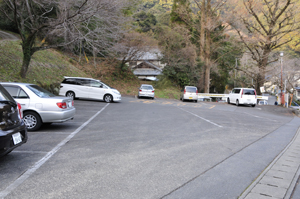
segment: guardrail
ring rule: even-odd
[[[213,98],[211,97],[220,98],[227,98],[225,99],[223,99],[227,101],[228,96],[229,98],[229,94],[223,94],[207,93],[198,93],[198,98],[206,98],[208,97]],[[262,100],[268,100],[268,96],[263,96],[257,95],[257,99]]]

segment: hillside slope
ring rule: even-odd
[[[36,52],[32,57],[26,78],[22,79],[19,75],[22,63],[22,49],[19,40],[0,40],[0,82],[24,82],[37,84],[54,93],[54,94],[58,94],[59,86],[64,77],[65,76],[90,77],[98,79],[119,90],[122,95],[130,95],[134,96],[138,94],[138,89],[141,83],[155,84],[155,82],[140,82],[129,69],[125,72],[119,70],[119,62],[114,59],[105,59],[97,58],[95,61],[91,58],[88,63],[86,59],[82,56],[80,57],[60,52],[54,49],[50,49]],[[156,89],[156,97],[165,98],[179,99],[179,88],[170,86],[158,89]]]

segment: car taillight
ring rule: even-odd
[[[67,106],[66,102],[60,102],[56,103],[58,107],[62,109],[66,109],[67,107]]]
[[[196,90],[196,94],[198,94],[198,90]]]
[[[186,94],[186,89],[184,89],[184,94]]]
[[[257,97],[256,90],[254,90],[255,94],[255,100]]]
[[[243,93],[243,89],[242,88],[241,97],[242,98]]]
[[[20,119],[22,119],[22,114],[21,107],[22,109],[21,104],[17,103],[18,107],[19,115],[20,115]]]
[[[154,93],[154,89],[152,92]]]
[[[142,92],[141,88],[139,91]]]

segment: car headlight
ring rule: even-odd
[[[120,94],[120,92],[116,90],[112,90],[113,93],[121,95]]]

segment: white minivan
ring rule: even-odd
[[[234,88],[229,94],[229,96],[227,100],[229,105],[231,103],[238,105],[236,106],[239,106],[240,104],[249,105],[253,106],[254,108],[257,103],[257,99],[256,90],[253,88]]]
[[[102,100],[108,103],[115,101],[120,101],[121,99],[121,95],[119,91],[98,80],[90,78],[76,77],[64,77],[64,81],[60,84],[60,88],[59,95],[61,95],[69,97],[73,99],[79,98],[94,99]]]

